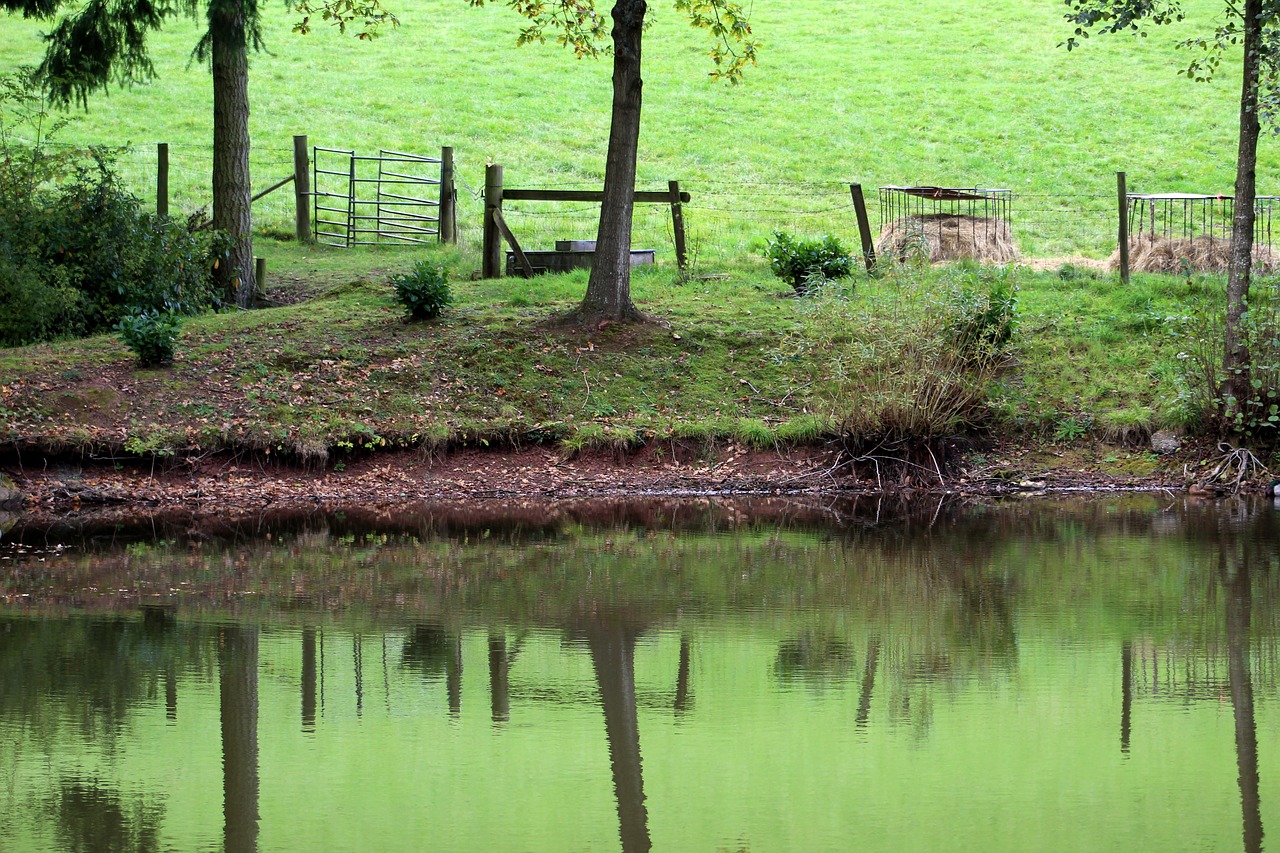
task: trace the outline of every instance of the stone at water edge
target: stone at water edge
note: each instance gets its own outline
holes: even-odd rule
[[[1152,434],[1151,439],[1151,447],[1154,452],[1161,455],[1169,455],[1178,451],[1182,445],[1182,440],[1177,434],[1169,430],[1160,430]]]
[[[25,503],[26,497],[25,493],[19,490],[12,480],[3,475],[0,475],[0,508],[9,507],[18,507]]]

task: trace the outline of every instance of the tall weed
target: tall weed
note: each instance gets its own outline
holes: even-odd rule
[[[807,362],[812,373],[811,403],[820,416],[837,425],[847,446],[857,449],[919,442],[928,444],[942,437],[972,430],[984,419],[990,384],[1006,363],[1014,329],[1016,278],[1011,271],[989,274],[979,268],[953,270],[940,275],[934,271],[902,267],[855,299],[828,287],[802,303],[800,328],[782,343],[782,357]]]

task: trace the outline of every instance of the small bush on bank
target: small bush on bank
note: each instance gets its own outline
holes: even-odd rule
[[[811,280],[835,280],[851,276],[853,269],[853,260],[850,254],[835,237],[827,235],[820,240],[797,240],[787,233],[779,231],[774,233],[773,238],[768,242],[767,255],[773,273],[786,281],[801,295],[809,293]]]
[[[436,318],[452,301],[452,295],[445,270],[426,261],[418,261],[411,272],[394,276],[391,279],[398,301],[406,308],[408,320],[426,320]]]
[[[141,367],[151,367],[170,363],[173,359],[181,322],[180,318],[171,313],[160,313],[153,310],[146,310],[130,314],[121,319],[116,328],[125,344],[137,357]]]
[[[58,337],[88,335],[112,329],[127,313],[142,311],[194,313],[219,303],[211,276],[213,239],[207,234],[196,235],[171,220],[143,212],[139,200],[122,189],[110,150],[49,149],[49,126],[56,130],[62,123],[49,117],[27,73],[0,78],[0,346],[14,346]]]
[[[1223,416],[1225,410],[1222,389],[1226,376],[1222,364],[1225,347],[1224,313],[1219,305],[1210,305],[1190,315],[1165,319],[1177,346],[1179,394],[1175,411],[1183,427],[1224,435],[1235,435],[1257,446],[1275,446],[1280,443],[1280,294],[1272,281],[1263,280],[1256,283],[1241,324],[1242,342],[1249,354],[1252,394],[1236,406],[1238,413],[1229,423]]]

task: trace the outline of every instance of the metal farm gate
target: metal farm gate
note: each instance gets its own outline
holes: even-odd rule
[[[439,158],[382,150],[375,156],[361,156],[350,150],[323,148],[313,147],[313,177],[312,186],[314,233],[317,241],[328,245],[347,247],[391,242],[423,243],[452,237],[453,200],[451,149],[445,148]],[[447,232],[441,233],[442,222]]]

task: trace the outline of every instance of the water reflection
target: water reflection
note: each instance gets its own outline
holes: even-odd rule
[[[224,853],[256,853],[259,832],[258,668],[258,633],[254,627],[227,625],[217,631],[223,778],[224,827]]]
[[[637,639],[642,629],[622,614],[598,614],[586,620],[582,627],[590,652],[598,686],[600,704],[603,709],[623,853],[645,853],[651,849],[644,789],[635,680],[635,652]]]
[[[61,783],[56,806],[59,842],[65,850],[77,853],[153,853],[162,849],[158,836],[165,809],[140,797],[127,799],[117,791],[102,786],[92,780],[66,780]]]
[[[0,848],[29,850],[304,849],[323,836],[334,849],[832,849],[933,849],[959,844],[971,849],[1264,849],[1264,825],[1280,816],[1261,796],[1260,776],[1280,771],[1275,738],[1256,726],[1276,698],[1280,621],[1274,514],[1120,504],[1105,507],[976,509],[890,521],[843,509],[836,524],[752,522],[703,506],[704,533],[680,510],[681,535],[657,525],[658,511],[622,516],[624,527],[523,523],[494,538],[460,526],[400,536],[326,525],[260,539],[89,548],[41,564],[19,563],[0,579],[3,600],[24,603],[0,612],[0,783],[0,812],[16,816],[0,829]],[[1134,818],[1153,800],[1167,803],[1168,828]],[[143,585],[184,591],[138,609]],[[272,822],[271,815],[298,815],[303,802],[315,829]],[[920,792],[963,789],[970,806]],[[1230,710],[1234,739],[1214,737]],[[122,597],[128,608],[81,617]],[[1218,772],[1233,751],[1235,782]]]
[[[1263,829],[1260,805],[1260,787],[1253,687],[1250,670],[1248,637],[1250,628],[1253,589],[1250,576],[1250,565],[1253,548],[1246,545],[1239,560],[1232,560],[1224,552],[1219,563],[1219,574],[1225,597],[1227,650],[1230,694],[1233,713],[1239,789],[1241,800],[1244,850],[1248,853],[1257,853],[1263,849]]]

